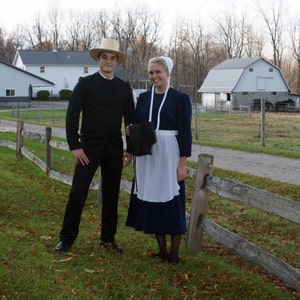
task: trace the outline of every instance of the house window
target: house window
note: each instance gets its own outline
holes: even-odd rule
[[[13,89],[6,89],[6,96],[15,96],[15,90]]]
[[[276,95],[276,92],[271,92],[272,95]]]
[[[242,92],[242,95],[248,95],[248,92]]]
[[[86,65],[84,68],[84,73],[88,73],[88,67]]]
[[[40,68],[40,73],[45,73],[45,68],[46,67],[42,66]]]
[[[273,72],[273,68],[269,68],[269,72]]]
[[[249,68],[249,72],[253,72],[253,68]]]

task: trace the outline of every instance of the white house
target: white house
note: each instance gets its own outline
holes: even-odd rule
[[[73,90],[79,78],[92,74],[98,71],[99,67],[96,61],[91,58],[88,51],[63,51],[31,50],[18,50],[13,60],[12,65],[16,67],[29,72],[50,81],[54,82],[54,86],[50,88],[42,88],[43,89],[49,90],[51,96],[58,95],[60,90],[65,89]],[[33,88],[33,95],[35,96],[37,91],[41,89],[37,87],[38,88]]]
[[[15,67],[9,64],[0,61],[0,102],[29,102],[31,98],[31,93],[33,89],[50,88],[55,84],[48,80]]]
[[[237,109],[240,105],[249,106],[254,110],[260,110],[260,103],[262,98],[266,100],[266,108],[272,110],[277,110],[282,107],[287,108],[294,108],[298,107],[298,97],[292,94],[290,89],[286,81],[279,68],[260,57],[253,58],[228,59],[211,69],[198,91],[201,95],[202,104],[204,107],[219,108],[224,108],[229,106]]]

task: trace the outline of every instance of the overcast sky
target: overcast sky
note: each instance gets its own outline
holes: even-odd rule
[[[167,25],[177,17],[182,17],[202,19],[205,25],[209,26],[209,18],[219,12],[235,7],[235,10],[243,9],[247,11],[250,15],[255,13],[255,4],[257,0],[105,0],[17,0],[2,0],[0,11],[0,26],[9,32],[15,28],[16,24],[31,24],[37,15],[45,16],[51,7],[56,7],[62,10],[97,10],[104,8],[109,10],[122,5],[127,5],[131,6],[137,3],[141,3],[154,12],[158,11]],[[292,18],[300,18],[300,0],[284,0],[287,5],[287,10]],[[264,5],[273,0],[259,0]]]

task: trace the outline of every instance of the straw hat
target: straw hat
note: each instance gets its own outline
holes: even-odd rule
[[[124,53],[119,51],[119,43],[117,40],[113,39],[103,39],[101,42],[100,47],[98,48],[94,48],[89,51],[91,57],[96,61],[97,61],[100,53],[105,51],[115,53],[118,57],[118,63],[120,64],[126,61],[127,55]]]

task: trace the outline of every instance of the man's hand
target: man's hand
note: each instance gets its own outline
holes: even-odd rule
[[[132,160],[132,156],[133,158],[132,154],[131,154],[127,152],[125,152],[123,158],[124,162],[123,167],[127,167],[131,162]]]
[[[80,164],[84,166],[88,164],[89,164],[89,160],[85,153],[83,149],[79,148],[81,149],[76,149],[71,151],[71,152],[76,160],[78,164]]]

